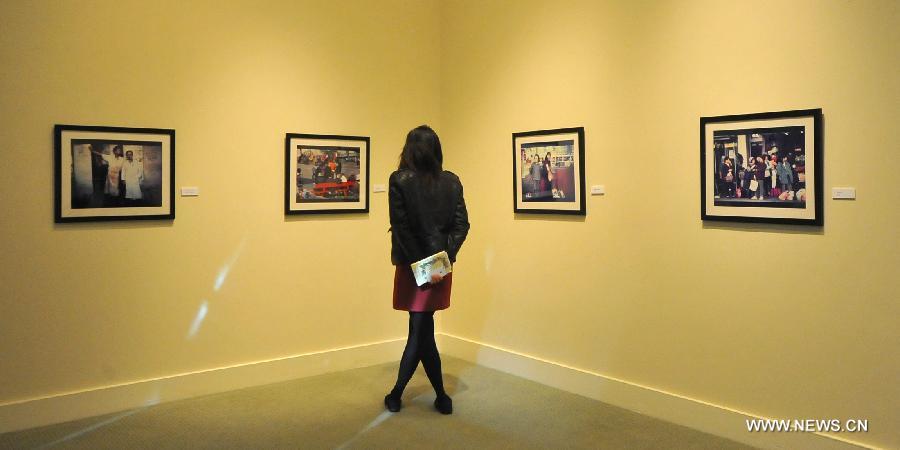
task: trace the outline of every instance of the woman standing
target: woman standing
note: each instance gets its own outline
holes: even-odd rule
[[[541,197],[544,195],[541,191],[541,160],[538,154],[534,153],[531,165],[532,188],[532,197],[535,198]]]
[[[443,155],[439,138],[430,127],[423,125],[409,131],[400,158],[399,168],[389,177],[389,208],[392,237],[391,259],[395,267],[393,308],[409,312],[409,329],[407,343],[401,358],[397,381],[394,387],[384,400],[388,410],[396,412],[401,409],[401,394],[421,361],[436,394],[434,405],[442,414],[452,414],[452,401],[443,388],[440,357],[434,338],[434,311],[449,308],[452,279],[452,272],[442,279],[435,274],[430,282],[421,287],[417,285],[409,264],[445,250],[452,264],[468,233],[469,226],[462,185],[458,177],[442,168]]]
[[[552,173],[551,152],[547,152],[543,160],[542,159],[541,175],[542,191],[546,192],[552,196]]]
[[[733,164],[730,158],[725,158],[720,168],[721,179],[720,181],[721,187],[719,190],[720,198],[734,198],[735,194],[734,183],[734,169]]]
[[[523,198],[530,198],[530,194],[533,194],[533,180],[531,175],[531,171],[532,161],[531,157],[526,155],[524,149],[522,151],[522,188]]]
[[[777,178],[778,184],[782,192],[787,192],[792,189],[793,181],[793,176],[790,164],[788,162],[787,158],[782,158],[781,163],[777,165],[776,172],[777,170]]]
[[[765,163],[762,157],[758,155],[754,168],[754,175],[757,182],[757,188],[754,194],[756,198],[761,200],[765,198],[765,173],[767,165]]]

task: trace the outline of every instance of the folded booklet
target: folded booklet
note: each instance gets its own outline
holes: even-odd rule
[[[445,276],[453,271],[448,255],[445,250],[410,264],[418,287],[430,282],[432,274],[439,274]]]

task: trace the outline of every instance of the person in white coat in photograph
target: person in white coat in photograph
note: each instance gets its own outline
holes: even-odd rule
[[[126,151],[126,160],[122,166],[121,177],[125,184],[125,199],[133,201],[143,199],[141,188],[141,183],[144,177],[142,162],[133,160],[133,151]]]

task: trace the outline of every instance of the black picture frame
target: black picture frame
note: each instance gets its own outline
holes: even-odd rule
[[[585,134],[584,127],[570,127],[512,133],[513,171],[513,205],[515,214],[543,214],[586,215],[585,196]],[[527,165],[535,166],[534,159],[540,159],[540,168],[530,175],[531,169]],[[545,153],[551,153],[549,168],[545,170],[547,158]],[[543,154],[533,158],[528,152],[533,150]]]
[[[371,143],[368,136],[359,136],[299,133],[285,133],[285,174],[284,211],[285,215],[369,213],[369,184]],[[355,164],[357,173],[344,173],[346,169],[323,168],[321,173],[315,163],[311,164],[299,162],[305,157],[300,146],[313,158],[320,156],[333,158],[336,164],[340,163],[351,167]],[[310,170],[310,175],[304,179],[305,168]],[[312,181],[310,188],[310,183],[303,184],[303,179]],[[344,156],[337,156],[343,151]],[[342,175],[347,179],[337,178]]]
[[[56,223],[134,220],[175,220],[175,129],[142,128],[56,124],[54,130],[54,218]],[[115,147],[119,147],[121,153],[126,154],[130,151],[140,153],[140,176],[136,184],[127,184],[123,192],[121,176],[121,163],[117,163],[119,172],[116,182],[109,170],[109,156],[115,161]],[[97,170],[105,167],[103,174]]]
[[[700,117],[700,185],[701,221],[712,221],[824,226],[824,203],[823,118],[822,109],[809,109],[704,117]],[[758,163],[761,158],[764,172],[760,172]],[[731,159],[731,170],[724,159]],[[757,189],[752,190],[754,179]],[[778,147],[785,143],[789,148]]]

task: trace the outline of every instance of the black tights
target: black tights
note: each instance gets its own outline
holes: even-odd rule
[[[420,360],[423,365],[427,376],[438,396],[446,395],[443,385],[440,357],[434,337],[434,328],[433,311],[427,312],[410,312],[408,340],[401,358],[397,382],[392,393],[398,395],[402,393],[418,366]]]

